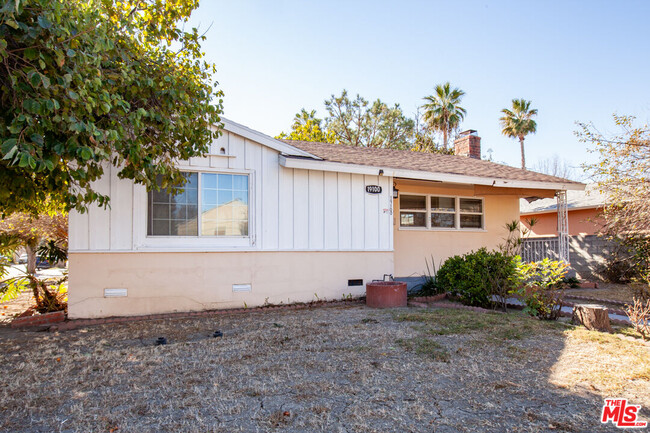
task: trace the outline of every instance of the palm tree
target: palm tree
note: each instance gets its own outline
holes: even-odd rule
[[[448,138],[451,132],[456,129],[466,114],[466,110],[459,105],[465,92],[456,87],[452,89],[450,83],[447,82],[441,85],[437,85],[434,90],[434,94],[422,98],[428,102],[423,105],[424,112],[423,117],[429,127],[435,131],[443,132],[443,148],[447,150]]]
[[[537,115],[538,110],[530,108],[531,102],[523,99],[512,99],[512,109],[504,109],[501,111],[504,115],[499,119],[502,127],[502,133],[506,136],[512,138],[519,139],[521,150],[521,165],[522,169],[526,169],[525,163],[524,142],[525,136],[536,131],[536,122],[531,118]]]

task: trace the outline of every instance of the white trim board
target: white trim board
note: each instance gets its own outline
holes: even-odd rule
[[[361,165],[297,158],[292,158],[280,155],[279,160],[281,165],[288,168],[292,168],[362,174],[378,175],[381,169],[385,177],[402,178],[464,184],[486,185],[495,187],[510,188],[523,188],[557,190],[585,190],[585,184],[560,183],[532,181],[512,180],[443,173],[439,173],[414,170],[397,169],[393,168]]]
[[[282,141],[278,140],[230,120],[222,117],[220,118],[224,126],[224,130],[236,134],[282,153],[289,155],[309,157],[311,158],[320,159],[316,156],[288,144]]]

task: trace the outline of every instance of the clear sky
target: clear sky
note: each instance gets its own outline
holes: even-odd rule
[[[461,129],[476,129],[482,138],[483,153],[491,147],[495,160],[518,166],[520,157],[518,143],[501,135],[498,119],[502,108],[509,106],[512,98],[528,98],[539,111],[537,134],[526,138],[526,155],[529,166],[556,153],[575,166],[593,157],[574,135],[576,121],[593,122],[603,131],[613,130],[611,113],[636,115],[642,124],[650,120],[650,24],[650,1],[391,1],[301,1],[203,0],[190,23],[204,30],[211,24],[204,46],[207,58],[218,66],[217,78],[225,94],[225,117],[270,135],[289,129],[294,114],[304,107],[325,115],[323,100],[345,88],[353,95],[358,93],[370,101],[379,98],[388,103],[399,103],[407,115],[412,115],[424,96],[432,93],[434,85],[447,81],[467,92],[462,102],[468,113]]]

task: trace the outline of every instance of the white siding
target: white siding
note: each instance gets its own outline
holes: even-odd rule
[[[309,250],[320,250],[324,248],[324,203],[323,180],[323,171],[310,171],[308,178],[309,191],[308,206],[309,211],[307,224],[309,228]]]
[[[323,214],[324,222],[324,249],[329,250],[337,250],[339,241],[338,230],[338,195],[337,172],[324,172],[324,179],[323,193],[324,201],[324,210]]]
[[[250,174],[251,193],[249,237],[234,241],[222,238],[150,238],[146,237],[147,197],[143,187],[117,177],[118,169],[108,168],[105,176],[96,183],[97,191],[111,194],[111,207],[105,210],[93,207],[85,214],[70,213],[70,250],[77,251],[188,250],[192,251],[237,250],[392,250],[393,242],[392,217],[392,179],[387,177],[284,168],[279,165],[277,151],[230,132],[225,133],[212,144],[209,156],[179,163],[179,166],[192,170],[208,170]],[[381,185],[382,194],[369,194],[365,192],[365,185]],[[220,154],[221,147],[226,151],[225,155]]]

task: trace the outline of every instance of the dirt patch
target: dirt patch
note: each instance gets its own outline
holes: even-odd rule
[[[40,432],[63,431],[192,431],[324,431],[483,432],[592,431],[611,431],[598,421],[603,397],[625,396],[644,407],[644,418],[650,418],[650,378],[646,376],[650,347],[634,339],[598,334],[555,323],[540,322],[518,313],[503,314],[466,311],[409,309],[373,310],[362,307],[340,307],[309,310],[222,315],[209,318],[162,320],[100,326],[58,334],[26,332],[12,333],[0,327],[0,361],[6,370],[0,393],[0,430]],[[599,365],[620,366],[613,378],[589,368]],[[155,338],[165,336],[170,344],[155,347]],[[223,330],[224,338],[211,338],[215,330]]]
[[[599,283],[599,288],[595,289],[591,288],[566,289],[566,295],[575,295],[601,299],[604,300],[610,300],[629,303],[632,303],[635,292],[634,288],[630,285],[606,283]],[[622,308],[619,305],[618,308]]]
[[[27,310],[30,306],[34,305],[34,299],[30,291],[23,291],[17,298],[4,303],[0,303],[0,326],[9,324],[14,318]]]

